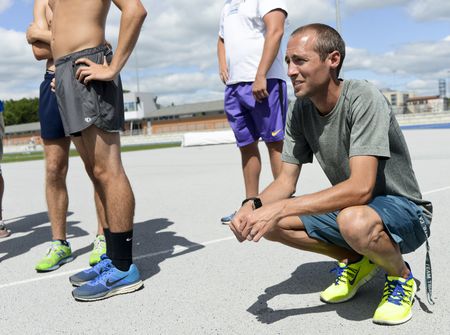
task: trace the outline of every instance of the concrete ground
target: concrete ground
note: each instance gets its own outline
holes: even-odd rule
[[[426,300],[424,278],[425,246],[404,257],[411,265],[419,286],[413,310],[413,319],[406,324],[390,328],[374,325],[371,319],[382,293],[384,278],[382,273],[361,289],[353,300],[343,304],[329,305],[320,302],[319,293],[333,281],[333,261],[323,256],[304,252],[266,241],[238,244],[227,227],[220,224],[219,219],[239,206],[243,193],[239,154],[234,145],[176,148],[124,153],[123,160],[136,196],[134,255],[145,283],[144,289],[132,294],[118,296],[98,302],[82,303],[74,301],[68,279],[70,275],[86,267],[96,227],[92,190],[79,158],[71,158],[68,179],[70,202],[68,217],[68,234],[76,260],[51,273],[39,274],[34,271],[35,262],[47,251],[50,231],[44,196],[44,161],[36,161],[6,164],[2,165],[6,186],[4,201],[4,217],[14,235],[0,241],[0,334],[338,334],[448,334],[450,330],[450,290],[447,290],[450,274],[447,258],[450,254],[449,232],[450,202],[450,130],[405,130],[417,177],[424,195],[434,203],[435,214],[431,229],[431,257],[433,268],[433,294],[436,304],[430,307]],[[329,185],[317,164],[304,166],[297,194],[312,192]],[[263,149],[264,168],[261,184],[266,186],[271,179],[267,155]]]

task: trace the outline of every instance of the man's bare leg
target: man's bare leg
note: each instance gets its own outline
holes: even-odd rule
[[[366,256],[386,271],[388,275],[407,278],[410,272],[404,261],[398,246],[390,237],[387,233],[380,217],[373,209],[368,206],[357,206],[347,208],[341,211],[337,218],[338,225],[342,235],[349,245],[356,251],[361,254]]]
[[[274,179],[276,179],[280,172],[282,163],[281,157],[283,145],[283,141],[278,141],[276,142],[266,142],[266,147],[267,145],[269,155],[272,172]]]
[[[261,170],[261,160],[260,153],[258,147],[258,140],[252,143],[243,147],[240,147],[243,172],[246,198],[255,196],[259,194],[259,181]]]
[[[68,204],[68,196],[66,184],[66,179],[68,168],[68,162],[70,143],[70,138],[63,137],[56,139],[44,139],[45,169],[45,189],[48,211],[48,215],[51,223],[52,237],[52,243],[48,253],[43,258],[39,260],[35,267],[38,272],[44,272],[56,270],[63,264],[73,260],[70,244],[66,240],[66,223]]]
[[[10,236],[11,233],[10,232],[6,227],[6,226],[3,221],[2,211],[3,211],[2,205],[4,190],[4,180],[0,169],[0,238],[4,238]]]
[[[107,252],[113,261],[113,264],[121,270],[127,269],[126,264],[131,265],[132,244],[131,244],[133,224],[134,208],[135,204],[134,197],[130,184],[122,165],[120,154],[120,138],[118,133],[107,133],[94,126],[92,126],[83,131],[81,137],[73,137],[73,140],[84,162],[89,175],[91,176],[98,198],[103,206],[106,220],[105,235],[107,238]],[[101,214],[102,210],[97,212]]]
[[[288,217],[283,219],[270,231],[266,233],[265,238],[272,241],[279,242],[291,247],[298,249],[317,253],[328,256],[340,262],[346,263],[355,261],[360,259],[361,255],[351,250],[317,240],[309,237],[303,224],[299,217]]]
[[[51,224],[53,240],[66,240],[66,220],[68,205],[68,196],[66,184],[66,179],[68,168],[68,160],[70,144],[70,137],[52,140],[44,140],[44,149],[46,169],[46,180],[45,184],[46,192],[46,197],[48,209],[48,213]]]

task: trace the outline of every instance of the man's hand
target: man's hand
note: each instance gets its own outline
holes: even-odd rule
[[[32,22],[29,26],[26,32],[26,38],[28,43],[30,44],[34,43],[39,40],[38,37],[39,33],[43,30],[34,22]]]
[[[245,221],[249,213],[250,214],[253,210],[253,208],[251,202],[249,201],[242,206],[235,215],[229,225],[230,229],[232,230],[236,237],[239,242],[243,242],[247,239],[242,235],[242,227],[245,226]]]
[[[226,84],[229,78],[228,69],[226,64],[222,66],[220,66],[219,73],[220,78],[223,83]]]
[[[271,203],[253,211],[247,215],[241,226],[241,237],[250,241],[258,242],[261,238],[279,222],[280,218],[279,214],[280,212],[280,207],[278,203]]]
[[[252,88],[252,92],[254,97],[257,102],[261,103],[263,99],[268,98],[269,94],[267,90],[267,81],[266,77],[261,75],[257,75],[253,83]]]
[[[51,91],[54,92],[55,92],[56,88],[56,82],[55,77],[54,77],[51,82],[50,84],[51,88]]]
[[[76,77],[78,81],[86,85],[92,80],[109,81],[113,80],[116,74],[110,67],[107,62],[106,58],[105,56],[103,64],[98,64],[87,58],[81,58],[76,60],[75,64],[85,64],[85,66],[79,67],[76,73]]]

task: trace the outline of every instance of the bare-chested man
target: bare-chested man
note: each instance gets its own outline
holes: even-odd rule
[[[49,217],[51,222],[52,236],[51,246],[45,256],[37,263],[35,268],[39,272],[46,272],[55,270],[64,264],[73,260],[70,243],[66,240],[66,220],[68,205],[68,197],[66,181],[70,143],[70,137],[66,137],[59,113],[55,94],[51,91],[50,84],[54,76],[55,67],[50,47],[52,12],[48,4],[48,0],[35,0],[34,7],[34,19],[27,31],[27,40],[32,46],[33,52],[37,60],[46,60],[46,72],[40,88],[39,107],[39,116],[41,128],[41,136],[43,140],[46,165],[46,195]],[[101,255],[106,254],[106,244],[101,223],[104,218],[102,205],[96,195],[96,202],[99,222],[97,236],[94,242],[94,248],[90,256],[89,263],[92,267],[99,262]]]
[[[111,4],[111,0],[50,0],[49,4],[53,11],[52,36],[51,47],[56,67],[56,94],[59,108],[66,135],[70,135],[93,181],[94,186],[104,207],[107,225],[105,233],[108,254],[95,266],[72,276],[70,280],[73,285],[78,286],[72,293],[76,300],[90,301],[102,299],[118,294],[133,292],[143,286],[138,269],[132,262],[133,217],[135,204],[133,192],[121,162],[119,130],[123,129],[124,117],[123,95],[119,74],[131,53],[138,38],[140,30],[147,13],[140,0],[112,0],[121,11],[121,18],[117,49],[113,57],[111,49],[105,44],[105,27],[107,15]]]

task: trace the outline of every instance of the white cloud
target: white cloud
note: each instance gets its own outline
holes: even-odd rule
[[[28,97],[37,95],[39,84],[43,77],[45,69],[45,63],[36,61],[32,53],[31,47],[27,44],[24,33],[11,30],[7,30],[0,28],[0,36],[2,36],[2,42],[9,47],[0,49],[0,59],[2,59],[2,64],[7,64],[7,66],[0,66],[0,95],[1,99],[7,99],[27,96]]]
[[[344,1],[340,0],[341,6],[342,9],[347,9],[351,11],[356,10],[363,10],[375,8],[379,8],[398,5],[403,5],[407,4],[411,1],[409,0],[385,0],[381,1],[365,0],[348,0]]]
[[[13,1],[11,0],[0,0],[0,13],[4,12],[7,9],[12,6]]]
[[[434,0],[421,0],[419,1],[414,1],[408,5],[408,10],[411,16],[416,19],[421,21],[445,20],[450,21],[450,1]]]
[[[220,11],[223,1],[197,0],[186,1],[174,0],[157,1],[143,0],[149,13],[141,32],[135,53],[132,55],[122,73],[125,88],[136,89],[136,65],[140,71],[140,89],[149,91],[159,96],[159,101],[163,104],[191,102],[221,98],[223,94],[223,86],[217,76],[216,46]],[[450,36],[443,40],[399,45],[395,45],[388,53],[376,54],[349,46],[344,67],[344,71],[370,71],[374,76],[369,80],[383,82],[382,76],[388,77],[395,73],[399,80],[422,80],[427,83],[432,83],[440,77],[446,77],[447,68],[443,68],[450,58]],[[24,33],[0,28],[0,35],[4,44],[9,48],[0,48],[0,58],[2,62],[0,69],[0,97],[13,98],[24,96],[37,95],[39,84],[42,79],[45,66],[44,62],[37,62],[32,55],[30,46],[26,43]],[[341,10],[344,16],[353,12],[392,6],[402,6],[415,20],[431,20],[445,17],[450,18],[450,1],[428,0],[387,0],[383,1],[363,0],[341,0]],[[312,22],[335,22],[335,1],[325,0],[287,0],[289,12],[287,34],[298,26]],[[116,47],[120,21],[120,11],[113,5],[109,14],[106,31],[108,40]],[[0,0],[0,13],[14,2],[10,0]]]

